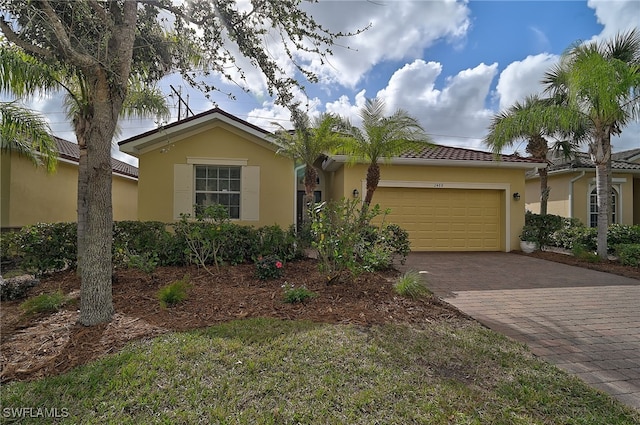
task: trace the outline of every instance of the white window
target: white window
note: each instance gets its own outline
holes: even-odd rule
[[[598,208],[597,199],[597,188],[593,188],[590,193],[589,200],[589,227],[597,227]],[[617,216],[618,194],[616,189],[612,187],[611,196],[611,213],[612,223],[618,223]]]
[[[241,180],[241,167],[233,166],[195,165],[195,204],[197,209],[201,208],[214,204],[219,204],[225,206],[231,219],[240,219]]]
[[[221,204],[228,208],[230,218],[246,221],[259,221],[260,191],[260,166],[240,165],[246,161],[223,159],[188,158],[189,164],[174,164],[173,211],[174,220],[179,220],[182,214],[195,215],[194,207],[205,206],[215,203]]]

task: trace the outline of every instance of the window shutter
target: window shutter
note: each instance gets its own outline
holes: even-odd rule
[[[174,180],[173,203],[173,216],[174,220],[179,220],[181,214],[189,214],[193,215],[194,193],[193,182],[193,165],[189,164],[174,164]]]
[[[260,166],[242,166],[241,177],[242,180],[241,185],[241,220],[250,221],[259,221],[260,189]]]

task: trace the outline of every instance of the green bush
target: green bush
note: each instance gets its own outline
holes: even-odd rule
[[[400,255],[403,262],[409,251],[408,234],[398,226],[386,224],[385,218],[389,211],[381,211],[379,204],[372,207],[362,206],[358,200],[348,200],[344,199],[338,202],[327,202],[315,205],[311,212],[311,224],[312,246],[317,250],[320,261],[319,265],[322,272],[327,273],[328,281],[333,281],[339,278],[346,271],[355,276],[361,273],[391,268],[395,256]],[[372,226],[371,221],[381,216],[381,226]]]
[[[595,263],[600,262],[600,257],[596,253],[594,249],[587,248],[579,243],[574,243],[571,251],[574,257],[584,260],[588,262]]]
[[[300,253],[297,247],[295,229],[292,225],[287,231],[276,225],[271,226],[265,226],[257,229],[257,255],[274,255],[286,261],[290,261],[300,256]]]
[[[221,262],[228,263],[233,265],[245,263],[251,261],[258,256],[259,250],[257,232],[253,227],[237,225],[229,222],[224,228],[224,232],[220,234],[220,241],[221,247],[220,252]]]
[[[620,262],[624,265],[636,267],[640,267],[640,243],[636,243],[634,244],[619,244],[614,247],[615,252]]]
[[[186,214],[181,215],[181,221],[175,226],[176,234],[183,239],[187,247],[184,252],[188,257],[190,262],[198,265],[204,268],[207,272],[211,273],[207,266],[213,263],[218,271],[222,260],[220,254],[224,241],[224,235],[231,226],[226,208],[219,204],[215,204],[205,207],[197,207],[196,222],[190,221],[190,215]]]
[[[256,276],[261,280],[266,280],[278,278],[282,276],[284,271],[284,264],[277,256],[273,255],[263,257],[259,257],[255,264],[256,268]]]
[[[16,238],[17,255],[21,258],[20,268],[39,275],[54,271],[61,270],[67,267],[75,268],[77,261],[77,227],[75,223],[40,223],[22,228]]]
[[[23,311],[27,314],[51,312],[56,312],[67,303],[68,299],[62,292],[63,291],[59,290],[50,294],[42,294],[24,301],[20,306]]]
[[[427,288],[421,275],[418,271],[409,270],[399,277],[394,285],[394,289],[399,295],[413,299],[417,299],[431,292]]]
[[[286,283],[282,285],[284,293],[283,299],[285,303],[303,303],[308,300],[315,298],[317,295],[315,292],[311,291],[304,286],[295,287],[295,285],[284,282]]]
[[[553,244],[553,234],[558,231],[563,227],[563,217],[556,215],[549,214],[545,215],[535,214],[529,211],[527,211],[525,215],[525,228],[529,227],[537,230],[537,234],[534,241],[538,244],[538,246],[542,249]]]
[[[158,292],[158,297],[161,307],[164,308],[171,307],[183,301],[187,298],[188,289],[192,286],[189,283],[189,276],[187,275],[182,279],[162,287]]]

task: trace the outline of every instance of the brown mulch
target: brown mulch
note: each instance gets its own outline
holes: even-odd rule
[[[167,332],[196,329],[232,320],[253,317],[269,317],[293,320],[308,320],[326,323],[368,325],[398,322],[418,324],[445,319],[470,320],[467,316],[435,297],[430,296],[419,300],[409,300],[396,295],[392,286],[399,272],[393,271],[364,275],[352,282],[329,284],[319,271],[315,259],[286,263],[284,278],[267,281],[256,279],[254,265],[225,266],[213,276],[196,267],[162,267],[149,274],[134,269],[116,270],[113,280],[113,295],[115,314],[111,323],[90,327],[77,325],[80,281],[72,271],[60,272],[42,279],[41,283],[29,291],[28,297],[61,290],[73,299],[61,312],[26,316],[20,308],[22,300],[0,303],[0,382],[35,379],[59,374],[108,354],[116,352],[132,340],[148,338]],[[559,252],[537,251],[527,255],[539,258],[640,279],[640,268],[626,267],[614,261],[591,263]],[[171,308],[161,308],[157,296],[159,288],[187,276],[191,285],[187,301]],[[287,304],[282,301],[284,282],[305,286],[319,295],[305,304]]]
[[[529,254],[523,254],[525,255],[566,264],[590,269],[609,273],[640,280],[640,267],[624,266],[620,262],[612,260],[594,262],[590,262],[573,256],[569,254],[565,253],[550,251],[541,251],[539,250]],[[517,253],[522,253],[519,251],[513,251]]]
[[[58,313],[26,316],[19,307],[21,301],[2,302],[0,313],[0,381],[30,380],[58,374],[107,354],[116,352],[131,340],[147,338],[166,332],[200,328],[232,320],[253,317],[270,317],[284,319],[307,320],[326,323],[368,325],[398,322],[418,324],[447,318],[468,320],[467,316],[432,296],[413,301],[397,296],[391,287],[399,272],[393,271],[364,275],[351,282],[328,284],[320,272],[314,259],[286,263],[284,278],[267,281],[256,279],[254,265],[225,266],[213,276],[195,267],[162,267],[149,274],[133,269],[116,271],[113,280],[113,300],[116,313],[111,323],[90,327],[77,325],[80,283],[77,276],[71,271],[57,273],[43,279],[39,285],[31,289],[28,297],[60,289],[74,300]],[[186,301],[171,308],[162,308],[157,297],[158,288],[187,276],[191,285]],[[317,293],[317,297],[303,304],[284,304],[282,286],[285,281],[298,286],[303,285]]]

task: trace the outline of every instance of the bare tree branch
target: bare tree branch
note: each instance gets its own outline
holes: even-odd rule
[[[56,37],[64,54],[78,66],[87,68],[98,65],[99,63],[95,58],[90,55],[84,54],[77,51],[73,48],[67,32],[55,11],[51,6],[48,0],[43,0],[42,3],[44,12],[47,16]]]
[[[4,20],[5,19],[0,19],[0,29],[8,40],[24,50],[44,58],[48,58],[52,57],[51,52],[38,46],[32,44],[21,39],[13,30]]]

